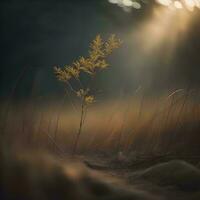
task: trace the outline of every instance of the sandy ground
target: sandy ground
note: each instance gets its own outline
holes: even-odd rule
[[[173,160],[165,162],[158,163],[153,165],[149,164],[149,167],[140,166],[134,167],[134,163],[130,164],[126,164],[123,160],[119,160],[119,158],[114,159],[110,161],[109,159],[105,160],[96,158],[83,158],[85,164],[92,170],[96,172],[101,174],[101,177],[110,184],[115,185],[119,185],[120,187],[124,187],[134,191],[139,191],[145,194],[149,195],[149,198],[158,199],[186,200],[200,200],[200,171],[199,166],[195,166],[186,162],[182,160]]]
[[[104,156],[80,156],[76,158],[61,159],[45,154],[31,154],[29,153],[25,155],[12,156],[1,156],[0,175],[0,199],[7,200],[21,200],[25,199],[42,200],[66,199],[81,200],[154,200],[200,200],[200,168],[182,160],[173,160],[154,164],[147,167],[139,167],[135,168],[133,161],[129,162],[121,155],[112,159]]]

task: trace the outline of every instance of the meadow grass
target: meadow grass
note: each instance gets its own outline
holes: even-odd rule
[[[157,101],[151,98],[146,98],[143,103],[142,112],[139,106],[141,104],[140,99],[134,98],[123,99],[119,101],[115,100],[106,101],[92,106],[87,114],[84,127],[84,134],[80,137],[78,154],[88,154],[102,152],[109,154],[116,153],[121,151],[127,154],[134,152],[147,155],[156,154],[177,154],[196,155],[199,153],[200,129],[200,106],[198,102],[193,100],[188,97],[186,101],[183,93],[179,96],[175,96],[173,100],[165,97],[156,97]],[[9,125],[6,130],[7,142],[14,148],[41,148],[57,154],[66,154],[72,151],[75,138],[76,138],[76,129],[79,125],[78,122],[80,117],[78,113],[74,112],[73,108],[67,105],[63,105],[63,109],[59,114],[59,120],[58,122],[56,112],[60,106],[53,103],[48,106],[37,106],[37,109],[29,104],[28,106],[21,105],[15,106],[13,105],[7,122]],[[57,131],[57,137],[55,141],[55,128]]]

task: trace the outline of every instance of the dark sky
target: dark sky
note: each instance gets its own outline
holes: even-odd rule
[[[136,89],[139,85],[147,85],[150,83],[149,87],[159,91],[163,89],[170,88],[184,87],[189,84],[199,88],[200,82],[199,73],[200,75],[200,18],[199,11],[195,11],[195,17],[183,41],[177,45],[172,60],[167,64],[163,62],[165,49],[164,45],[154,56],[147,59],[139,50],[140,41],[136,41],[130,42],[127,38],[128,33],[136,30],[143,22],[149,18],[153,5],[146,5],[142,10],[134,10],[130,13],[126,13],[120,8],[114,5],[109,4],[106,0],[77,0],[55,1],[51,0],[47,1],[38,0],[32,1],[20,1],[1,1],[0,6],[1,24],[0,43],[1,41],[0,92],[1,98],[8,96],[20,74],[26,69],[17,87],[19,96],[26,96],[33,92],[38,95],[58,95],[63,89],[53,76],[52,69],[53,65],[60,65],[69,64],[76,58],[81,55],[86,55],[88,47],[89,41],[94,38],[96,34],[100,33],[105,37],[112,33],[116,33],[124,42],[123,47],[109,60],[113,64],[113,68],[100,77],[97,77],[96,85],[107,92],[112,91],[117,92],[119,87],[127,91]],[[162,66],[171,64],[169,72]],[[172,30],[169,30],[169,37]],[[149,65],[149,69],[145,67]]]

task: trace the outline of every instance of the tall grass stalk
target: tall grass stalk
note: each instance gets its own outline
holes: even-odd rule
[[[71,85],[71,84],[67,82],[67,86],[69,87],[69,90],[66,89],[65,92],[65,94],[62,100],[61,106],[60,107],[56,118],[56,122],[54,134],[54,140],[56,144],[57,140],[57,137],[59,129],[59,123],[62,111],[63,111],[63,109],[67,96],[68,98],[69,99],[71,104],[74,111],[77,112],[77,109],[74,103],[73,102],[72,97],[69,91],[74,91],[74,90]],[[54,149],[58,148],[55,145]]]
[[[183,114],[185,106],[189,97],[190,93],[190,88],[188,85],[188,89],[187,87],[183,100],[183,101],[181,105],[180,109],[178,113],[177,118],[175,125],[176,130],[177,129],[180,122],[180,120]]]
[[[56,117],[56,121],[54,135],[54,141],[55,143],[54,144],[56,144],[57,139],[57,135],[59,128],[59,123],[62,110],[62,109],[64,105],[67,94],[65,94],[62,101],[61,106],[59,109],[59,110]],[[55,145],[54,146],[54,150],[56,150],[56,145]]]
[[[7,129],[8,119],[11,105],[11,101],[15,93],[17,88],[24,76],[26,71],[27,71],[28,67],[26,66],[24,66],[20,72],[15,83],[14,84],[8,97],[7,104],[5,107],[5,111],[3,119],[4,119],[3,122],[2,128],[0,136],[1,136],[0,140],[2,141],[0,142],[4,142],[6,130]]]
[[[58,80],[63,82],[69,86],[71,91],[81,100],[81,113],[79,127],[75,140],[72,153],[73,155],[77,152],[77,147],[82,130],[86,114],[86,110],[89,105],[95,102],[95,96],[91,94],[91,89],[89,88],[85,88],[82,83],[81,80],[81,74],[88,74],[92,81],[97,73],[102,70],[106,69],[109,65],[107,62],[107,57],[116,49],[120,47],[121,43],[121,42],[115,35],[111,35],[108,39],[107,41],[103,41],[100,35],[97,35],[95,39],[90,43],[90,47],[88,53],[89,55],[86,57],[80,57],[69,66],[65,66],[62,68],[58,67],[54,67],[54,72]],[[78,81],[79,86],[78,90],[75,90],[70,83],[71,79],[74,79],[77,83]]]
[[[79,127],[75,140],[73,147],[72,155],[75,155],[77,151],[77,148],[79,140],[82,130],[82,129],[84,122],[85,107],[85,105],[84,101],[83,99],[81,106],[81,113]]]
[[[42,130],[41,132],[42,128],[42,124],[44,117],[44,115],[43,110],[40,114],[39,123],[36,135],[36,142],[39,147],[40,145],[40,137]]]

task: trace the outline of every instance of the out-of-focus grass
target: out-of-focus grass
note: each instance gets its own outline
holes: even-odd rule
[[[200,106],[198,101],[194,101],[189,97],[185,98],[180,95],[178,97],[170,98],[163,97],[155,98],[144,98],[142,104],[140,98],[132,98],[120,100],[112,100],[102,103],[98,103],[89,109],[83,129],[83,134],[81,135],[78,153],[89,153],[100,152],[111,153],[120,151],[127,152],[136,152],[141,154],[168,153],[194,154],[200,152],[199,141],[200,143]],[[40,106],[30,103],[26,104],[10,107],[9,115],[6,121],[6,142],[16,148],[43,148],[52,152],[63,153],[71,152],[74,139],[77,131],[80,115],[79,113],[69,106],[62,106],[54,104]],[[57,123],[58,123],[57,137],[55,138],[55,134]],[[3,114],[0,116],[3,118]]]

